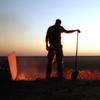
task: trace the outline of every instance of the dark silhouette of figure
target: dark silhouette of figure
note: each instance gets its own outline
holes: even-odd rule
[[[8,61],[6,57],[2,57],[2,59],[0,59],[1,60],[0,65],[0,80],[3,81],[11,81],[11,76],[9,66]]]
[[[46,45],[46,49],[48,52],[48,62],[46,72],[46,79],[50,79],[51,77],[52,66],[52,62],[54,58],[55,54],[56,55],[57,69],[58,73],[58,77],[59,79],[63,79],[63,72],[62,63],[63,53],[61,41],[61,33],[65,32],[66,33],[72,33],[76,31],[79,33],[80,33],[80,30],[79,29],[73,30],[68,30],[64,29],[61,25],[61,20],[59,19],[57,19],[54,25],[50,26],[47,31],[45,39]]]

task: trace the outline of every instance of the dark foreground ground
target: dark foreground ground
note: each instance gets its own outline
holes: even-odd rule
[[[70,80],[59,80],[53,79],[55,80],[45,80],[29,81],[1,81],[0,84],[0,100],[100,100],[100,81],[94,80],[78,80],[74,81]]]

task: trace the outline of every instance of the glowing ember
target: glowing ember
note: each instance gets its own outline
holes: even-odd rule
[[[17,80],[35,80],[34,74],[29,75],[29,74],[23,72],[21,73],[17,76]]]
[[[100,72],[98,71],[97,71],[84,70],[80,71],[79,72],[78,79],[91,80],[100,80]],[[18,80],[30,80],[41,79],[45,79],[45,73],[44,72],[42,73],[37,73],[33,74],[35,73],[31,74],[30,74],[22,72],[23,73],[18,74],[17,79]],[[66,69],[63,74],[63,75],[65,78],[66,79],[70,80],[71,79],[72,69],[68,70],[69,69]],[[57,72],[55,71],[53,71],[51,77],[57,77]]]
[[[80,71],[79,77],[77,78],[82,79],[95,80],[100,80],[100,72],[98,71]]]

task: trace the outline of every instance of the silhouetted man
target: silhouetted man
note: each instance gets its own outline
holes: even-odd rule
[[[68,30],[64,29],[61,25],[61,20],[59,19],[57,19],[54,25],[49,27],[47,31],[46,38],[45,39],[46,45],[46,49],[48,52],[48,62],[46,72],[46,79],[50,79],[51,77],[52,66],[52,62],[54,58],[55,54],[56,56],[57,67],[58,73],[58,78],[61,79],[63,78],[63,74],[62,61],[63,53],[61,41],[61,33],[65,32],[66,33],[72,33],[76,31],[79,33],[80,33],[80,30],[76,29],[78,30]]]

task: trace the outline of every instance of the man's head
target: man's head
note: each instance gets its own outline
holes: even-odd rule
[[[61,24],[61,20],[60,19],[56,19],[55,25],[60,25]]]

